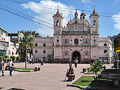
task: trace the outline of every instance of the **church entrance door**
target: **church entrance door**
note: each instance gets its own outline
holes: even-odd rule
[[[80,62],[80,53],[78,51],[74,51],[76,52],[73,52],[72,57],[72,61],[73,63],[76,58],[77,58],[78,62]]]

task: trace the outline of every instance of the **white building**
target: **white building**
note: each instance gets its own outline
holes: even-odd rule
[[[16,44],[16,47],[15,47],[13,42],[10,41],[10,37],[8,36],[8,32],[2,28],[0,26],[0,56],[5,56],[6,55],[10,57],[11,56],[18,56],[18,54],[16,54],[16,51],[19,46],[19,44]]]
[[[54,37],[39,37],[35,38],[34,42],[35,46],[33,51],[34,57],[35,59],[39,58],[43,58],[44,60],[48,60],[53,57],[55,62],[73,62],[75,59],[76,57],[79,61],[80,62],[85,63],[89,63],[90,61],[94,59],[98,59],[102,58],[103,60],[107,60],[107,62],[110,62],[113,55],[112,48],[112,43],[108,37],[100,38],[99,35],[99,16],[94,9],[93,13],[89,16],[90,20],[90,22],[87,21],[85,17],[86,15],[83,13],[82,12],[79,19],[77,11],[75,12],[74,17],[74,18],[69,20],[67,25],[64,28],[62,25],[63,18],[62,13],[61,15],[58,9],[57,12],[53,17],[54,21]]]

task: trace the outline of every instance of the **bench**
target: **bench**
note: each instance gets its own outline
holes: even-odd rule
[[[75,74],[69,74],[68,77],[68,81],[71,81],[75,79]]]

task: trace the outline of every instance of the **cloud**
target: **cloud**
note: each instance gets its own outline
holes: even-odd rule
[[[120,30],[120,13],[117,14],[112,16],[113,21],[114,19],[115,24],[114,25],[115,29],[116,29]]]
[[[24,9],[29,9],[35,13],[37,15],[33,16],[36,17],[34,18],[35,22],[37,20],[36,18],[37,18],[44,21],[49,22],[46,24],[52,27],[53,25],[52,26],[53,22],[53,17],[52,17],[56,12],[57,6],[59,6],[60,13],[62,13],[64,19],[63,20],[63,26],[65,26],[70,18],[71,15],[73,18],[73,13],[75,13],[70,11],[73,10],[74,12],[75,8],[72,6],[68,6],[60,2],[56,2],[51,0],[43,0],[38,3],[32,2],[31,2],[23,4],[20,5],[22,5]],[[53,28],[51,28],[45,27],[41,25],[40,29],[39,27],[38,30],[40,33],[40,35],[44,36],[48,35],[52,36],[53,34]],[[47,23],[43,22],[41,22],[45,24]],[[51,24],[48,24],[49,23]]]
[[[120,0],[114,0],[115,3],[119,2]]]
[[[90,2],[90,0],[81,0],[81,2]]]

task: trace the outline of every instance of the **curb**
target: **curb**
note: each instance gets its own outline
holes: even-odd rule
[[[34,72],[34,70],[18,70],[18,72]]]
[[[75,85],[71,84],[67,84],[66,86],[75,87],[81,89],[94,90],[120,90],[118,89],[105,87],[97,87],[85,86]]]

